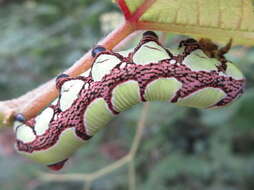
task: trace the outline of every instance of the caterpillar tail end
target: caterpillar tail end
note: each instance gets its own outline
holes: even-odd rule
[[[64,166],[67,160],[68,162],[68,159],[67,159],[64,160],[56,163],[55,164],[47,165],[48,168],[54,171],[58,171],[62,169]]]

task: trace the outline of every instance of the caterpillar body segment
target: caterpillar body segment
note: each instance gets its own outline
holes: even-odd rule
[[[223,58],[223,62],[215,57],[210,57],[201,49],[199,44],[194,40],[187,40],[180,43],[179,49],[175,50],[169,50],[165,48],[158,42],[158,38],[156,34],[151,31],[144,33],[142,40],[135,48],[118,53],[107,50],[100,46],[93,50],[92,54],[95,58],[91,69],[77,77],[70,77],[64,74],[56,78],[56,85],[59,90],[60,94],[57,100],[36,117],[27,121],[18,114],[14,129],[17,140],[16,147],[18,152],[35,161],[46,165],[55,170],[62,168],[65,162],[77,149],[83,145],[102,128],[119,113],[126,110],[139,103],[147,101],[165,101],[175,103],[182,106],[188,106],[198,108],[204,108],[223,107],[237,99],[243,92],[245,80],[240,70],[231,63],[227,61]]]
[[[98,98],[94,100],[86,107],[88,108],[84,111],[83,118],[84,126],[86,126],[86,131],[89,136],[93,136],[98,130],[102,128],[114,117],[114,113],[110,110],[106,102],[103,98]]]
[[[137,81],[133,80],[129,80],[122,83],[115,87],[112,91],[112,96],[111,100],[113,108],[115,111],[120,112],[124,111],[128,109],[134,105],[139,103],[140,101],[141,103],[140,90],[139,85]]]
[[[144,99],[147,101],[169,101],[175,96],[177,91],[181,88],[182,84],[173,77],[169,78],[162,78],[156,79],[150,82],[146,87],[146,89],[144,93]]]

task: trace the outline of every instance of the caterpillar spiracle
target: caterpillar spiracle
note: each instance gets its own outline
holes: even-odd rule
[[[65,74],[59,75],[56,79],[56,86],[60,93],[59,97],[49,106],[36,117],[26,121],[22,114],[17,114],[14,129],[16,136],[16,148],[19,153],[35,161],[46,165],[52,169],[57,170],[62,168],[66,160],[73,154],[102,128],[106,126],[109,121],[118,114],[141,102],[152,101],[168,101],[183,106],[188,106],[196,108],[213,108],[226,106],[236,100],[243,92],[245,84],[245,78],[239,69],[230,62],[226,60],[222,53],[220,56],[208,55],[201,47],[200,43],[192,39],[182,41],[177,49],[173,50],[167,49],[161,45],[156,34],[150,31],[143,33],[143,38],[135,48],[129,50],[118,52],[111,51],[99,46],[93,49],[92,54],[94,61],[90,70],[77,77],[70,77]]]

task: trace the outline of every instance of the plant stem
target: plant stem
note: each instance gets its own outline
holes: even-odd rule
[[[15,113],[20,113],[24,114],[25,118],[29,119],[35,116],[51,102],[58,96],[58,92],[55,86],[55,80],[50,80],[50,81],[27,93],[15,99],[0,102],[0,123],[5,125],[10,124],[12,120]],[[98,44],[103,46],[108,49],[113,49],[117,45],[130,34],[135,31],[135,27],[129,22],[125,22],[112,32],[108,36],[98,43]],[[77,61],[69,69],[63,72],[71,76],[77,76],[82,73],[89,69],[94,58],[91,56],[91,50],[88,52]]]

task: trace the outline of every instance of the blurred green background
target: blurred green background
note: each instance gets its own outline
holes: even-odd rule
[[[254,190],[254,113],[253,109],[254,105],[254,48],[235,47],[227,54],[227,58],[236,63],[246,75],[248,82],[245,94],[234,104],[221,110],[208,110],[204,111],[179,107],[168,103],[151,103],[149,109],[147,123],[142,142],[135,160],[137,189],[144,190],[154,189],[159,190]],[[29,0],[0,0],[0,100],[15,98],[52,78],[70,66],[98,41],[115,27],[122,19],[118,9],[110,0],[73,0],[69,1],[53,0],[35,1]],[[92,172],[114,162],[127,153],[130,147],[140,115],[142,105],[138,105],[113,120],[107,128],[97,134],[90,142],[88,146],[81,149],[68,163],[60,173],[87,173]],[[43,171],[48,172],[47,168],[29,161],[16,153],[13,148],[14,140],[13,134],[11,129],[0,130],[0,190],[16,190],[27,189],[44,190],[49,189],[56,190],[83,189],[83,182],[43,182],[38,174]],[[126,166],[95,181],[92,186],[92,190],[128,189],[128,171]],[[185,37],[168,33],[167,47],[174,47]],[[128,46],[132,46],[139,40],[140,36],[136,37]]]

